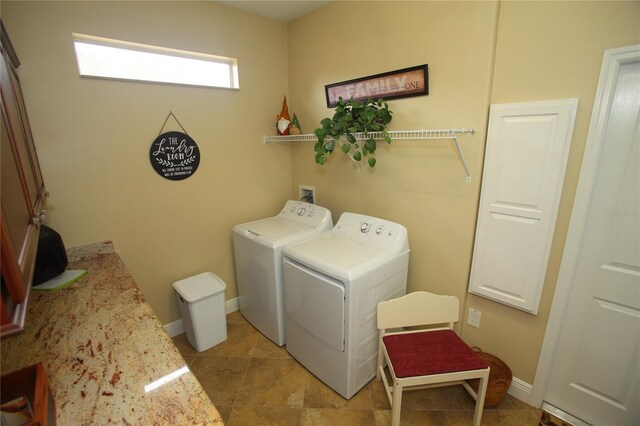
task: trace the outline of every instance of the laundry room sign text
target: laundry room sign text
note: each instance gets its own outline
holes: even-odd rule
[[[172,180],[182,180],[188,178],[197,170],[200,160],[200,154],[199,149],[196,143],[190,136],[185,133],[175,131],[171,131],[160,134],[154,141],[151,146],[149,155],[151,164],[155,171],[164,178]]]
[[[338,104],[340,98],[347,100],[352,99],[361,101],[365,101],[369,99],[377,100],[382,98],[386,100],[416,96],[428,95],[428,64],[422,65],[346,81],[332,84],[325,86],[325,94],[328,109]]]

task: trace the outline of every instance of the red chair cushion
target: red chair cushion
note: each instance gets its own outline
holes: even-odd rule
[[[451,330],[437,330],[439,331],[422,332],[406,334],[388,335],[383,337],[383,342],[397,378],[401,378],[471,370],[483,369],[488,367],[485,361],[478,355]]]

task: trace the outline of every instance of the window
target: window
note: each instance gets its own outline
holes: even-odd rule
[[[127,42],[77,34],[73,34],[74,43],[80,76],[165,83],[239,89],[238,77],[237,59]]]

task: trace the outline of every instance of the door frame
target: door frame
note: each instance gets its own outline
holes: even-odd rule
[[[569,226],[552,304],[532,390],[528,403],[535,407],[540,407],[544,399],[554,359],[560,332],[563,323],[567,305],[570,299],[574,274],[590,204],[605,135],[620,67],[624,64],[640,61],[640,44],[621,48],[609,49],[605,51],[599,79],[580,173]]]

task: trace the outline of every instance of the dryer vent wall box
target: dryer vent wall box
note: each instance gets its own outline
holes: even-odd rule
[[[382,301],[403,296],[406,292],[409,251],[407,231],[402,225],[372,217],[345,212],[331,231],[283,248],[284,265],[285,323],[287,351],[310,371],[345,398],[349,399],[376,375],[378,343],[378,334],[376,318],[377,304]]]
[[[298,197],[300,201],[306,202],[312,204],[316,204],[316,190],[314,186],[303,185],[299,185]]]
[[[282,261],[281,250],[283,246],[310,238],[330,230],[333,226],[331,212],[327,209],[313,204],[288,200],[278,215],[235,226],[233,230],[233,241],[240,310],[242,315],[265,336],[281,347],[285,342],[282,280]]]

